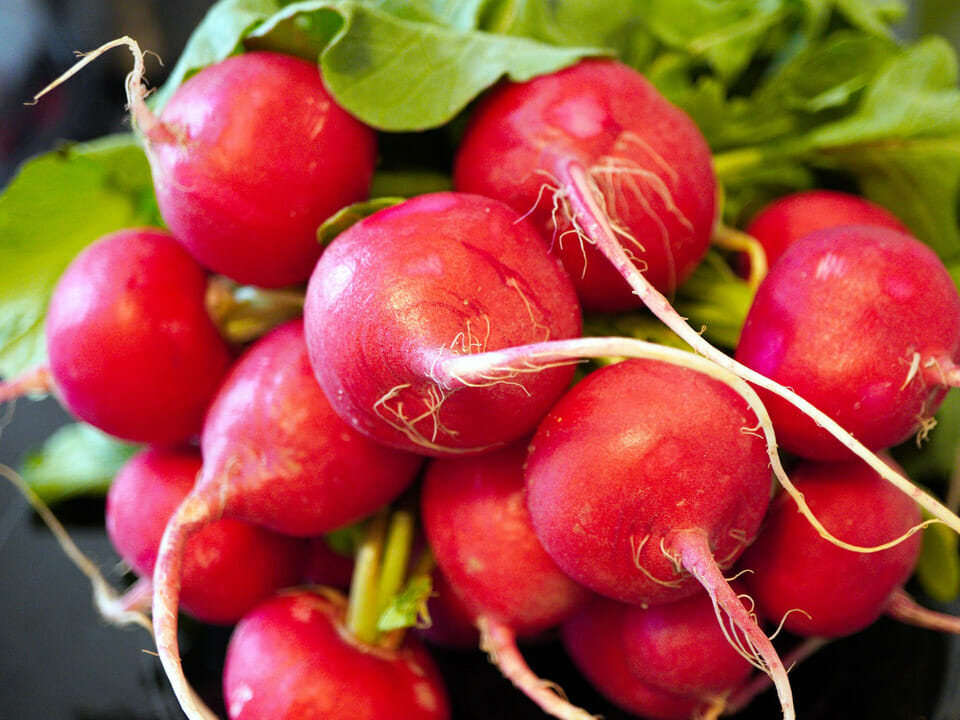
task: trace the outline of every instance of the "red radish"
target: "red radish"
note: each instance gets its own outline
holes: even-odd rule
[[[759,423],[746,403],[729,387],[701,373],[657,361],[629,360],[596,370],[569,391],[542,422],[533,439],[526,470],[528,506],[535,531],[552,559],[571,577],[601,594],[626,602],[653,604],[678,600],[696,593],[701,584],[738,629],[774,679],[786,718],[793,715],[792,700],[785,671],[771,643],[751,617],[722,575],[757,534],[770,497],[771,475],[764,440],[754,433]]]
[[[706,702],[716,702],[731,690],[744,684],[750,675],[755,661],[748,647],[740,643],[738,631],[718,621],[717,610],[707,593],[698,593],[693,596],[673,602],[647,607],[632,605],[623,610],[622,641],[628,665],[633,673],[641,680],[663,690]],[[741,583],[730,583],[741,599],[747,596]]]
[[[865,446],[875,451],[898,444],[925,426],[941,402],[948,385],[960,383],[960,296],[942,262],[931,249],[908,235],[880,227],[848,226],[815,232],[791,246],[761,284],[746,321],[736,353],[737,360],[778,383],[789,386],[853,434]],[[762,390],[761,395],[771,415],[779,441],[787,450],[811,459],[849,459],[850,452],[804,414],[782,399]]]
[[[905,233],[910,232],[890,211],[857,195],[829,190],[818,189],[793,193],[775,200],[762,209],[745,228],[745,232],[757,240],[765,252],[768,267],[774,264],[788,247],[801,238],[815,231],[845,225],[869,225],[886,227]],[[746,275],[748,261],[745,256],[741,258],[741,271]]]
[[[375,133],[338,106],[325,88],[317,64],[277,53],[255,52],[231,57],[203,69],[177,89],[161,112],[160,123],[144,133],[159,205],[166,224],[202,264],[239,282],[271,287],[306,281],[321,251],[315,233],[324,220],[342,207],[366,197],[376,157]]]
[[[708,147],[691,120],[667,102],[635,72],[614,62],[592,60],[520,85],[506,85],[481,108],[466,135],[455,172],[457,189],[478,191],[513,203],[520,197],[520,212],[536,212],[545,189],[551,197],[539,211],[550,217],[548,234],[555,239],[570,234],[596,247],[627,282],[642,304],[697,352],[723,368],[793,404],[906,493],[916,497],[925,509],[959,533],[960,519],[936,499],[915,489],[906,478],[893,472],[837,422],[799,394],[718,351],[681,317],[656,285],[653,258],[636,265],[637,240],[647,249],[659,242],[672,249],[663,254],[672,260],[671,278],[679,278],[689,258],[703,252],[712,229],[717,190]],[[645,220],[645,227],[629,227],[625,218],[636,213]],[[599,310],[620,307],[612,292],[608,305],[595,305]],[[599,142],[605,155],[597,159],[590,145]],[[628,147],[640,147],[639,156],[618,153]],[[700,248],[689,255],[679,246]],[[605,278],[601,283],[606,288],[615,286]]]
[[[182,574],[181,603],[185,611],[205,623],[233,624],[255,606],[281,588],[293,585],[299,581],[306,554],[306,541],[276,534],[245,522],[224,518],[205,527],[192,538],[185,548]],[[108,492],[106,504],[106,529],[115,549],[139,576],[152,577],[161,538],[168,520],[193,487],[201,468],[200,452],[193,449],[148,448],[134,455],[117,474]]]
[[[474,112],[457,155],[454,176],[456,189],[501,199],[522,214],[530,213],[547,241],[563,259],[585,308],[607,311],[628,309],[642,304],[629,285],[593,245],[581,241],[570,206],[568,162],[573,160],[587,170],[589,189],[601,202],[634,262],[657,289],[669,294],[687,277],[707,250],[716,215],[716,188],[709,147],[691,119],[667,101],[645,78],[625,65],[612,61],[589,60],[561,71],[518,84],[504,84],[487,96]],[[554,192],[554,200],[543,193],[545,187]]]
[[[689,720],[703,709],[703,702],[659,689],[641,680],[630,670],[622,640],[623,617],[629,606],[598,595],[592,602],[564,622],[561,628],[563,642],[569,656],[591,685],[613,703],[629,713],[657,720]]]
[[[376,133],[340,108],[326,90],[317,65],[282,53],[254,52],[231,56],[194,74],[171,95],[158,118],[145,103],[143,54],[135,40],[124,36],[90,53],[39,94],[38,98],[111,48],[126,45],[134,55],[134,67],[126,79],[126,94],[135,129],[143,140],[152,171],[157,200],[166,225],[204,266],[241,282],[271,288],[306,281],[321,251],[315,233],[324,220],[343,206],[367,197],[376,157]]]
[[[309,539],[306,561],[303,574],[303,582],[344,590],[349,588],[354,568],[354,561],[352,557],[341,553],[333,549],[324,536]]]
[[[421,493],[421,514],[424,531],[438,565],[480,630],[482,644],[505,675],[548,713],[564,718],[592,717],[565,702],[530,671],[516,647],[516,637],[529,638],[558,625],[587,601],[591,594],[563,573],[542,547],[533,530],[524,495],[523,465],[527,447],[524,441],[485,455],[433,460],[428,464]]]
[[[165,530],[155,568],[153,618],[159,655],[183,708],[191,718],[206,717],[191,699],[179,662],[176,632],[182,558],[187,541],[203,527],[224,516],[249,522],[286,534],[311,537],[359,520],[399,495],[414,480],[423,459],[376,444],[355,432],[336,415],[315,381],[307,356],[301,320],[286,323],[258,340],[235,365],[208,411],[201,439],[204,466],[196,486],[179,507]]]
[[[228,646],[223,678],[223,691],[230,720],[411,720],[447,720],[451,711],[440,675],[429,655],[409,632],[400,649],[389,649],[357,643],[343,629],[346,601],[336,595],[300,590],[284,593],[260,605],[237,624]]]
[[[336,409],[354,428],[382,443],[430,455],[486,450],[527,435],[571,381],[573,369],[568,366],[516,374],[509,381],[493,378],[468,383],[442,376],[446,360],[534,342],[578,336],[581,326],[579,307],[570,281],[559,262],[549,256],[535,230],[501,202],[463,193],[439,193],[420,196],[373,214],[339,235],[326,249],[309,282],[304,313],[308,349],[318,380]]]
[[[798,512],[791,498],[781,495],[772,502],[762,534],[740,559],[739,566],[749,571],[742,576],[763,616],[799,635],[837,637],[853,634],[873,623],[885,610],[892,594],[911,576],[919,552],[920,536],[918,532],[890,548],[866,554],[849,552],[822,539]],[[900,537],[922,522],[918,505],[883,481],[874,471],[856,460],[832,463],[800,462],[792,473],[795,485],[804,495],[811,509],[829,530],[842,539],[861,545],[879,545]]]
[[[109,234],[86,248],[73,260],[59,280],[51,299],[45,326],[51,379],[63,403],[76,417],[120,438],[142,442],[173,443],[184,440],[199,431],[208,405],[232,361],[232,353],[207,314],[204,302],[207,274],[167,231],[149,228],[132,228]]]
[[[432,576],[432,593],[427,605],[428,624],[417,629],[420,636],[430,644],[448,648],[475,649],[480,645],[480,637],[476,626],[474,613],[468,608],[441,571],[435,570]]]

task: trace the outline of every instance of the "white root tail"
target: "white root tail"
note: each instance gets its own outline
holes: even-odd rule
[[[960,519],[938,500],[914,485],[911,481],[894,470],[821,410],[789,389],[738,362],[711,345],[682,318],[663,295],[655,289],[631,261],[617,240],[617,235],[592,191],[589,174],[578,161],[558,162],[558,176],[565,189],[565,200],[574,210],[576,223],[628,282],[647,308],[700,355],[738,377],[775,394],[792,404],[864,461],[882,477],[913,499],[933,517],[960,534]],[[815,518],[798,490],[787,480],[783,487],[797,503],[800,510],[822,536],[838,546],[861,552],[878,550],[893,545],[919,530],[919,526],[902,537],[883,546],[867,549],[843,543],[827,532]]]
[[[893,547],[920,530],[939,520],[928,520],[913,527],[899,537],[877,546],[861,546],[846,542],[829,532],[813,514],[800,491],[795,487],[783,467],[777,447],[775,432],[769,414],[756,392],[744,379],[709,359],[688,351],[626,337],[592,337],[552,341],[472,355],[447,357],[434,365],[434,379],[448,387],[458,383],[467,384],[481,378],[489,381],[496,369],[506,373],[521,368],[528,370],[536,365],[575,359],[617,357],[659,360],[700,372],[728,386],[740,395],[757,417],[757,428],[766,440],[767,453],[774,475],[797,504],[800,512],[805,516],[821,537],[837,546],[854,552],[871,553]],[[913,497],[923,492],[878,459],[882,466],[908,484],[912,490],[909,494]]]
[[[560,720],[599,720],[598,716],[591,714],[569,702],[560,689],[554,684],[540,678],[531,670],[517,647],[515,633],[507,626],[489,617],[481,617],[476,621],[480,635],[481,649],[487,653],[492,663],[498,667],[504,676],[546,713]]]

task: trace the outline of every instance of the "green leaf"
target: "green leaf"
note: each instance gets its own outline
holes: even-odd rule
[[[428,617],[426,609],[427,603],[432,592],[432,579],[428,574],[423,574],[412,577],[401,592],[394,596],[391,602],[382,610],[377,623],[377,629],[381,632],[388,632],[392,630],[414,627],[423,619]]]
[[[286,3],[281,0],[221,0],[214,4],[192,33],[184,49],[163,86],[154,94],[153,103],[157,109],[162,108],[167,102],[172,94],[191,74],[236,52],[245,34],[263,20],[281,10]]]
[[[417,130],[444,125],[489,86],[504,77],[520,81],[565,67],[584,57],[609,52],[597,47],[561,47],[523,37],[503,35],[442,24],[430,11],[435,9],[422,2],[411,6],[394,2],[362,2],[358,0],[307,0],[292,3],[279,0],[222,0],[213,7],[192,36],[170,77],[156,97],[159,108],[190,74],[243,48],[276,50],[319,61],[328,88],[340,105],[374,128],[396,131]],[[454,7],[443,17],[460,23],[475,10],[468,7]],[[475,16],[466,25],[479,21]]]
[[[958,554],[958,536],[949,528],[941,524],[934,524],[923,530],[921,549],[915,572],[916,579],[927,595],[933,600],[944,603],[952,602],[960,596],[960,554]]]
[[[929,38],[906,50],[888,64],[871,85],[856,111],[843,119],[820,128],[809,135],[807,142],[812,146],[821,149],[900,138],[938,137],[960,133],[960,91],[957,87],[957,58],[951,47],[941,38]]]
[[[369,125],[379,129],[393,131],[420,130],[443,125],[464,109],[470,101],[503,77],[521,81],[562,68],[588,56],[602,54],[598,48],[556,47],[524,38],[453,29],[437,24],[400,19],[374,8],[342,1],[335,6],[343,18],[344,27],[320,53],[322,71],[326,84],[338,103]],[[329,10],[331,3],[301,2],[287,8],[280,16],[300,12]],[[268,42],[272,20],[253,34]]]
[[[852,26],[867,33],[891,38],[893,34],[890,23],[900,19],[906,11],[905,5],[900,2],[877,2],[873,0],[834,0],[837,9]]]
[[[960,231],[957,200],[960,196],[960,134],[952,137],[890,141],[849,147],[827,151],[812,160],[818,166],[842,171],[856,177],[865,196],[890,210],[908,226],[913,234],[928,244],[945,260],[960,258]]]
[[[722,80],[730,81],[749,64],[773,28],[788,16],[789,11],[782,0],[727,0],[721,3],[710,0],[646,0],[643,18],[651,33],[666,46],[704,60]]]
[[[131,136],[113,136],[91,143],[70,146],[38,157],[25,164],[0,197],[0,291],[0,375],[11,377],[44,362],[46,355],[43,325],[50,296],[61,273],[79,251],[106,233],[129,226],[160,224],[160,220],[154,199],[149,167],[143,152]]]
[[[25,481],[45,503],[50,504],[83,494],[104,495],[115,474],[138,449],[136,445],[120,441],[86,424],[76,423],[61,427],[38,449],[30,453],[24,461],[20,471]]]
[[[318,242],[323,246],[327,245],[338,235],[356,223],[382,209],[394,206],[404,201],[403,197],[380,197],[354,203],[343,208],[325,221],[317,231]]]

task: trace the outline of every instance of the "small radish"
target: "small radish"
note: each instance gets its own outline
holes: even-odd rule
[[[516,373],[507,381],[491,377],[466,383],[442,375],[447,360],[524,344],[578,336],[581,328],[579,306],[570,280],[557,260],[549,256],[534,229],[504,204],[480,196],[457,193],[423,195],[370,215],[339,235],[325,250],[309,282],[304,312],[307,344],[318,380],[337,411],[357,430],[388,445],[430,455],[488,450],[528,434],[570,382],[574,370],[569,366]]]
[[[850,552],[821,539],[797,511],[793,500],[782,494],[772,502],[762,533],[738,561],[745,581],[761,615],[798,635],[840,637],[862,630],[883,614],[893,593],[903,585],[913,572],[920,546],[919,532],[886,549],[866,554]],[[847,462],[800,462],[791,475],[813,512],[830,531],[845,540],[862,545],[879,545],[898,538],[920,524],[921,518],[917,504],[884,482],[874,471],[856,460]]]
[[[279,535],[241,521],[224,518],[200,530],[185,547],[180,605],[193,617],[208,623],[231,624],[279,589],[298,583],[306,556],[306,541]],[[148,578],[152,576],[164,527],[181,502],[192,489],[201,469],[200,452],[194,449],[148,448],[137,453],[119,471],[111,485],[106,499],[106,530],[118,554],[141,577]]]
[[[351,638],[344,630],[345,600],[336,594],[297,590],[283,593],[257,607],[238,623],[228,645],[223,677],[223,692],[230,720],[448,720],[451,711],[437,667],[412,634],[407,634],[403,645],[395,649],[367,645]]]
[[[753,659],[748,648],[740,643],[738,631],[718,621],[716,609],[706,592],[673,602],[647,607],[632,605],[623,610],[622,641],[628,665],[633,673],[641,680],[663,690],[706,702],[717,703],[728,693],[746,682],[753,668]],[[746,598],[744,586],[740,582],[730,584],[740,597]]]
[[[932,250],[912,237],[883,227],[847,226],[819,231],[792,245],[762,282],[745,323],[735,358],[779,384],[788,386],[822,410],[872,451],[898,444],[927,426],[949,386],[960,383],[960,296],[948,272]],[[781,444],[790,451],[810,459],[837,460],[851,458],[850,451],[787,401],[761,391]]]
[[[522,214],[529,213],[545,238],[563,259],[585,308],[606,311],[634,308],[642,303],[619,273],[578,230],[568,163],[574,161],[586,170],[585,186],[576,189],[594,194],[602,204],[632,260],[659,291],[671,294],[686,278],[707,251],[716,215],[716,188],[709,147],[691,119],[667,101],[645,78],[625,65],[612,61],[589,60],[561,71],[518,84],[504,84],[484,98],[472,116],[456,158],[454,177],[456,189],[501,199]]]
[[[787,674],[769,640],[753,620],[723,576],[722,569],[729,568],[757,534],[771,495],[771,473],[763,439],[754,433],[759,422],[744,401],[732,389],[701,373],[657,361],[628,360],[599,369],[573,387],[542,421],[532,441],[526,471],[527,500],[533,526],[547,553],[575,580],[604,595],[624,602],[653,604],[682,599],[696,593],[702,584],[718,608],[738,627],[751,651],[775,680],[785,717],[794,716]]]
[[[333,411],[316,382],[308,361],[301,320],[294,320],[279,327],[258,340],[235,365],[211,405],[201,437],[203,468],[196,486],[179,507],[164,532],[155,568],[153,618],[159,656],[184,710],[192,718],[208,717],[193,703],[178,658],[176,632],[182,558],[188,539],[221,516],[250,522],[284,534],[311,537],[357,521],[398,496],[414,480],[423,458],[375,444],[352,430]]]
[[[317,64],[279,53],[253,52],[231,56],[196,73],[175,91],[157,117],[145,103],[143,54],[135,41],[126,37],[108,43],[88,55],[46,89],[58,84],[109,49],[126,44],[134,56],[134,68],[127,77],[126,94],[135,129],[141,137],[151,166],[157,200],[166,225],[203,266],[243,283],[273,287],[306,281],[321,250],[315,233],[325,219],[344,206],[367,196],[376,156],[376,134],[337,105],[325,88]]]
[[[442,572],[435,569],[432,575],[432,593],[427,605],[428,623],[417,629],[419,636],[432,645],[448,648],[467,649],[476,649],[480,643],[480,636],[475,623],[475,615],[454,590]]]
[[[565,575],[545,551],[534,533],[524,496],[523,465],[528,447],[524,441],[485,455],[436,459],[428,463],[421,492],[421,515],[425,534],[438,566],[480,630],[481,644],[506,677],[549,714],[563,718],[592,717],[565,702],[531,672],[516,647],[516,638],[530,638],[560,624],[588,600],[592,594]]]
[[[774,264],[788,247],[798,240],[814,231],[845,225],[869,225],[886,227],[905,233],[910,232],[890,211],[861,197],[848,193],[819,189],[793,193],[777,199],[758,212],[745,229],[746,234],[758,241],[764,250],[768,267]],[[743,257],[739,268],[746,273],[748,261]]]
[[[45,326],[50,376],[55,391],[72,414],[110,434],[133,441],[165,443],[180,442],[199,432],[205,411],[231,363],[232,353],[207,314],[204,301],[208,275],[164,229],[134,228],[111,233],[81,251],[59,279],[51,299]]]
[[[309,539],[306,559],[303,574],[303,581],[306,583],[346,590],[349,586],[354,567],[354,561],[352,557],[341,553],[331,547],[324,536]]]
[[[622,640],[623,618],[629,606],[598,595],[594,600],[563,623],[561,633],[564,646],[571,659],[590,684],[610,701],[627,712],[656,720],[690,720],[703,710],[703,703],[688,697],[662,690],[641,680],[631,671]]]

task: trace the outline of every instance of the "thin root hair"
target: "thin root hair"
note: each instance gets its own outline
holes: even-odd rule
[[[656,577],[640,563],[640,556],[644,547],[650,539],[649,534],[637,543],[632,535],[630,537],[631,550],[633,565],[648,579],[658,585],[668,588],[679,588],[682,584],[682,578],[676,578],[668,580],[664,580]]]

